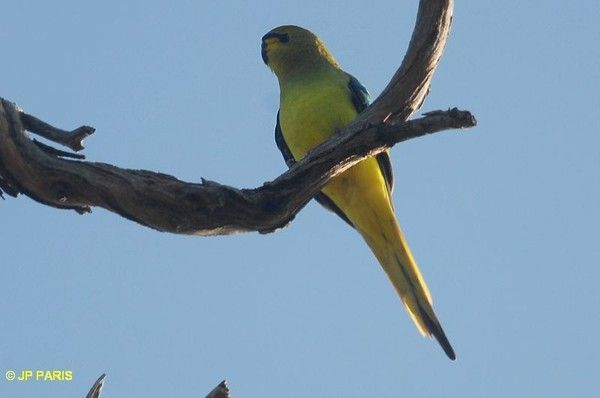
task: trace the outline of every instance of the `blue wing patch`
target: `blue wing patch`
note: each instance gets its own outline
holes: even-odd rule
[[[371,100],[368,92],[366,88],[353,76],[347,73],[346,74],[349,80],[348,85],[351,95],[351,99],[354,106],[358,113],[360,113],[369,106]]]
[[[358,113],[360,113],[368,107],[370,103],[370,96],[366,88],[353,76],[347,73],[346,74],[349,80],[348,85],[351,95],[351,99],[354,106]],[[376,156],[381,171],[384,177],[389,192],[392,192],[394,183],[392,166],[388,152],[386,151]]]

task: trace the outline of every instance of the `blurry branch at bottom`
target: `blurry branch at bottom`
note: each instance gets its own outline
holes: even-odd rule
[[[226,384],[225,379],[206,396],[206,398],[229,398],[229,390]],[[106,375],[107,374],[102,374],[96,381],[91,388],[85,398],[100,398]]]
[[[101,396],[101,392],[104,385],[104,380],[106,376],[106,374],[102,374],[96,381],[91,388],[86,396],[86,398],[98,398]]]

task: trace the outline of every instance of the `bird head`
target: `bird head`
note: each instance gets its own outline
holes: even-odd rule
[[[261,49],[262,57],[266,65],[270,67],[279,78],[289,77],[293,75],[315,69],[321,66],[338,67],[338,64],[321,39],[308,30],[297,26],[287,25],[275,28],[263,36]]]

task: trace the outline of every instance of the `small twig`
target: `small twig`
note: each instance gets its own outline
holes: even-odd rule
[[[229,389],[226,384],[226,380],[223,380],[220,384],[211,391],[206,397],[207,398],[228,398],[230,397],[229,393]]]
[[[384,125],[381,129],[384,135],[391,145],[404,140],[415,138],[440,131],[451,129],[460,129],[473,127],[477,125],[477,119],[468,111],[462,111],[455,107],[447,110],[436,110],[423,113],[424,117],[410,120],[392,123]],[[406,135],[406,131],[410,131],[410,135],[403,139],[403,135]]]
[[[41,149],[48,154],[55,157],[61,157],[68,158],[84,160],[86,155],[74,153],[59,150],[43,143],[33,138],[34,145],[35,144]]]
[[[98,398],[101,396],[101,392],[103,387],[106,374],[102,374],[96,381],[91,388],[86,396],[86,398]]]
[[[81,126],[74,130],[70,131],[59,129],[35,117],[24,112],[20,112],[21,123],[26,130],[62,145],[66,146],[75,151],[79,151],[84,149],[83,140],[95,132],[95,128],[88,126]]]

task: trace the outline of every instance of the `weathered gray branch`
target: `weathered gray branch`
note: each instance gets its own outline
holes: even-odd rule
[[[3,188],[9,193],[21,192],[40,202],[56,207],[74,209],[80,212],[89,211],[90,206],[100,206],[151,228],[174,233],[207,235],[249,231],[271,231],[286,224],[320,189],[330,178],[366,157],[382,151],[397,142],[447,129],[473,126],[475,121],[469,112],[455,110],[441,111],[406,122],[366,125],[353,134],[342,132],[311,152],[304,159],[278,178],[255,189],[239,189],[204,180],[200,183],[187,183],[168,175],[148,171],[123,169],[107,164],[63,159],[52,156],[41,150],[25,135],[18,110],[12,103],[2,99],[0,103],[0,173]]]
[[[21,112],[21,120],[27,130],[48,139],[66,146],[75,151],[79,151],[83,149],[83,140],[95,132],[95,128],[87,126],[82,126],[72,131],[67,131],[58,129],[35,117],[24,112]]]
[[[297,213],[331,178],[366,157],[379,153],[398,142],[447,129],[475,126],[475,119],[468,111],[438,111],[410,121],[405,121],[422,103],[428,91],[432,75],[443,51],[451,25],[453,0],[421,0],[414,32],[404,61],[382,94],[353,122],[317,148],[280,177],[256,189],[239,189],[206,180],[199,183],[184,182],[168,175],[142,170],[127,170],[103,163],[69,160],[61,157],[71,156],[33,143],[24,130],[29,130],[77,151],[83,149],[82,140],[94,132],[93,128],[84,126],[69,132],[58,129],[22,111],[10,102],[2,99],[0,103],[0,189],[12,196],[22,193],[49,206],[87,212],[94,206],[102,207],[151,228],[172,233],[207,235],[252,231],[270,232],[289,223]]]
[[[372,122],[390,119],[406,120],[416,111],[420,108],[429,91],[432,77],[442,55],[451,28],[454,0],[421,0],[419,4],[416,22],[408,49],[400,66],[386,87],[373,103],[371,107],[361,114],[357,122],[368,120]]]

